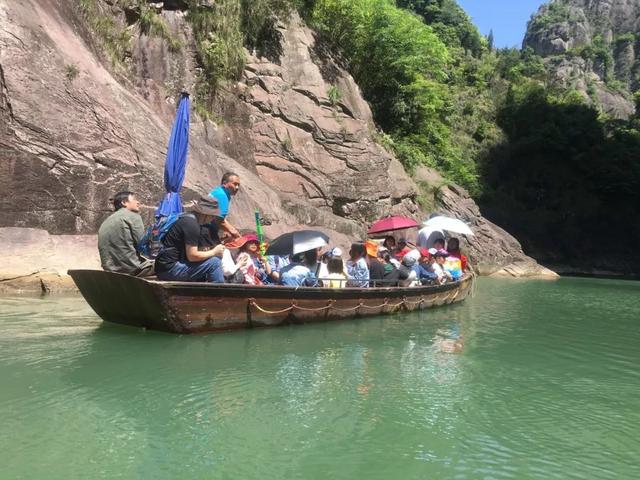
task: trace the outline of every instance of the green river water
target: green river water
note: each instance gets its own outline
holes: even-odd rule
[[[480,279],[477,296],[460,305],[409,315],[201,336],[178,336],[103,324],[80,298],[0,298],[0,479],[139,478],[256,479],[640,479],[640,282],[565,279],[555,282]],[[451,353],[453,341],[461,345],[460,353]]]

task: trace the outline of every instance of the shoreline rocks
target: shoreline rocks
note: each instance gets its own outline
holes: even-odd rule
[[[97,247],[97,235],[50,235],[45,229],[6,227],[0,229],[0,244],[4,245],[7,254],[0,269],[0,295],[25,294],[39,294],[77,292],[76,286],[66,273],[69,268],[101,269]]]

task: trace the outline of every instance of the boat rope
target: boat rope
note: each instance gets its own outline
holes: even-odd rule
[[[328,300],[326,306],[312,308],[299,306],[294,300],[289,307],[277,310],[269,310],[261,306],[257,303],[255,298],[248,298],[248,304],[250,307],[254,307],[262,313],[270,315],[276,315],[285,313],[296,310],[311,312],[315,312],[332,309],[338,312],[346,313],[355,311],[359,309],[365,309],[374,310],[381,309],[385,307],[389,307],[393,309],[405,306],[405,307],[421,305],[425,303],[425,300],[422,296],[418,301],[412,302],[405,297],[403,297],[402,301],[394,304],[389,303],[389,298],[385,299],[384,303],[377,305],[366,305],[361,299],[356,306],[345,308],[339,308],[335,306],[335,300]]]
[[[263,313],[267,314],[271,314],[273,315],[285,313],[290,311],[293,310],[293,305],[287,308],[286,308],[279,310],[272,310],[274,311],[267,310],[259,306],[255,301],[255,299],[251,298],[249,300],[249,305],[254,307]]]

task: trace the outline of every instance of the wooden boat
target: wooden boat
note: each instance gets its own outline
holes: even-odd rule
[[[317,322],[415,311],[462,301],[470,295],[473,289],[474,277],[469,274],[457,282],[434,286],[329,289],[325,288],[215,284],[195,282],[171,282],[143,279],[121,274],[95,270],[69,270],[69,274],[90,306],[103,320],[126,325],[176,333],[203,333],[246,328],[275,326],[296,323]]]

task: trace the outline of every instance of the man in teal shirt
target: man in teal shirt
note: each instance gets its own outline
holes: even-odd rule
[[[240,237],[240,233],[226,218],[228,214],[232,196],[236,195],[240,187],[240,180],[238,174],[231,172],[225,172],[221,180],[221,185],[212,190],[209,195],[217,200],[222,220],[220,227],[229,234],[232,238],[236,238]]]
[[[115,212],[104,221],[98,230],[98,245],[102,268],[106,271],[121,273],[142,277],[153,275],[153,262],[142,257],[137,250],[137,246],[145,231],[142,219],[139,213],[139,202],[132,192],[124,191],[116,194],[113,199]]]

